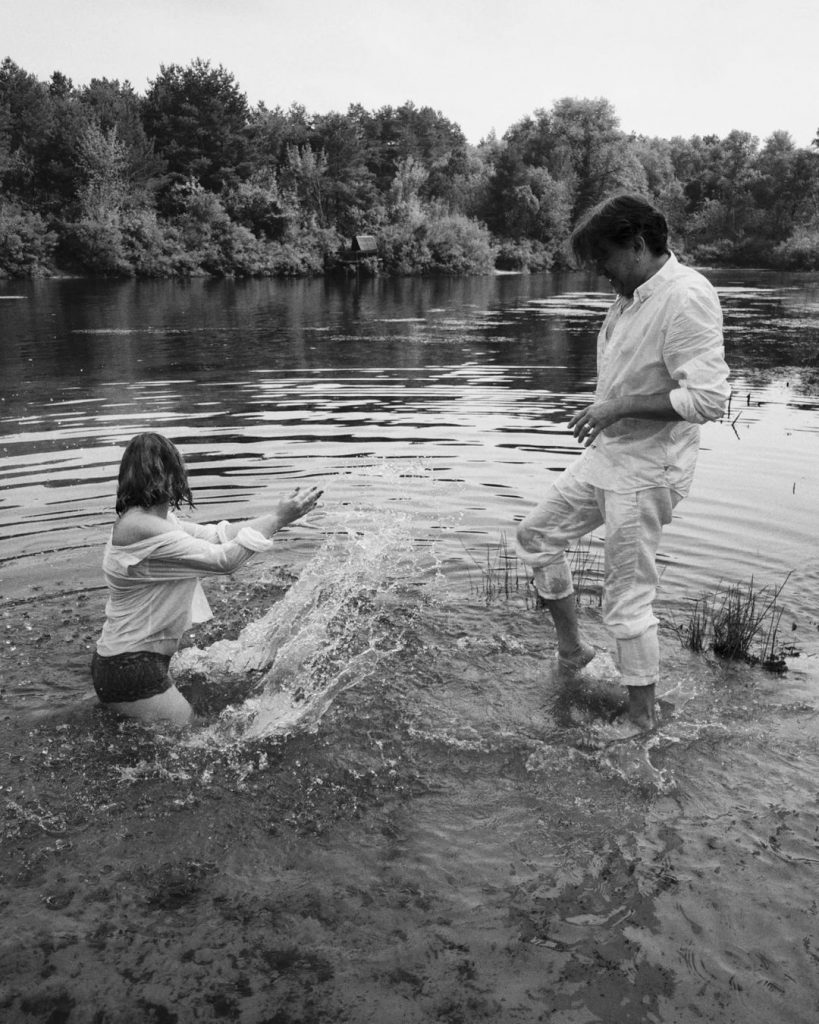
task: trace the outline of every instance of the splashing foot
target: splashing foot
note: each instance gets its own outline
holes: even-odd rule
[[[565,652],[558,650],[558,666],[561,672],[570,673],[577,673],[585,666],[592,661],[596,653],[595,647],[581,640],[576,647]]]
[[[651,731],[657,727],[657,715],[655,705],[655,685],[647,686],[628,686],[628,707],[626,713],[627,720],[642,731]]]

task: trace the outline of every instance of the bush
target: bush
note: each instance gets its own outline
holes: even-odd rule
[[[29,212],[11,204],[0,204],[0,277],[29,277],[46,275],[52,271],[54,254],[57,243],[57,235],[48,229],[45,220],[38,214]]]
[[[555,262],[553,249],[545,244],[534,240],[524,239],[518,241],[510,239],[503,239],[498,243],[495,264],[498,269],[505,270],[527,272],[537,272],[551,269]]]
[[[798,230],[792,234],[790,238],[776,246],[773,252],[773,256],[777,266],[783,269],[796,270],[810,270],[819,269],[819,227],[807,227]]]
[[[238,225],[226,219],[214,226],[202,255],[201,264],[204,270],[216,276],[252,276],[263,275],[270,272],[263,245],[248,228]]]
[[[198,271],[198,266],[181,244],[178,232],[171,226],[160,221],[153,210],[145,209],[131,212],[123,216],[121,228],[123,253],[135,274],[141,277],[162,278],[172,276],[188,276]]]
[[[227,213],[233,221],[249,229],[258,238],[282,241],[292,219],[284,208],[275,180],[266,181],[258,178],[247,182],[240,182],[228,190],[223,190],[222,203]]]
[[[86,270],[103,275],[132,276],[134,271],[126,256],[123,245],[123,237],[119,225],[115,221],[100,222],[89,219],[83,219],[73,222],[65,222],[61,225],[59,253],[60,260],[78,264]]]
[[[383,267],[387,272],[406,275],[432,273],[459,274],[481,274],[491,272],[494,266],[496,251],[488,231],[483,225],[461,214],[438,213],[434,210],[426,209],[421,213],[382,227],[379,231],[379,254]]]
[[[691,261],[709,266],[730,265],[734,262],[734,243],[727,239],[720,239],[710,242],[697,244],[689,243],[689,250]]]
[[[431,219],[427,225],[427,244],[430,255],[430,269],[435,272],[451,274],[488,274],[494,269],[496,252],[487,229],[477,222],[461,214],[448,214]]]
[[[430,269],[431,257],[426,240],[426,232],[423,224],[413,225],[410,221],[385,225],[379,232],[379,252],[384,270],[389,273],[408,275],[415,273],[423,273]]]
[[[173,227],[178,237],[180,249],[187,259],[189,274],[193,266],[215,276],[287,276],[322,273],[325,254],[334,250],[340,243],[340,236],[333,229],[323,229],[309,223],[298,229],[290,229],[280,241],[258,237],[250,227],[232,220],[219,197],[193,182],[177,187],[176,199],[179,212],[173,221]],[[233,203],[239,193],[226,193],[226,201]]]
[[[719,238],[712,241],[691,245],[690,258],[698,263],[713,266],[754,267],[768,267],[772,265],[772,256],[770,246],[765,239],[755,236],[742,236],[736,239]]]

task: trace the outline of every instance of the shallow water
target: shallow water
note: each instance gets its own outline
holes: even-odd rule
[[[819,292],[794,278],[721,274],[727,346],[735,374],[731,413],[705,430],[695,488],[665,536],[662,555],[663,720],[649,740],[619,741],[605,724],[619,697],[610,646],[591,592],[583,613],[601,653],[585,672],[587,697],[573,699],[553,669],[554,638],[504,543],[545,484],[577,451],[564,423],[594,384],[594,331],[608,300],[588,278],[533,276],[438,282],[126,284],[67,282],[0,287],[4,335],[0,519],[4,625],[2,757],[4,925],[0,933],[0,1006],[10,1021],[539,1021],[813,1021],[817,1016],[818,700],[817,403],[802,363],[819,350]],[[320,510],[282,536],[278,554],[206,585],[217,619],[188,638],[175,664],[181,681],[208,710],[208,727],[180,737],[110,720],[88,698],[87,664],[103,611],[98,568],[122,442],[145,426],[168,433],[188,456],[201,519],[255,515],[292,482],[317,481],[326,489]],[[799,650],[783,676],[682,650],[675,630],[704,589],[751,578],[782,590],[782,630]]]

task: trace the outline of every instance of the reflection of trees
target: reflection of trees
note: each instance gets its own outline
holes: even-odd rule
[[[792,366],[815,366],[819,361],[819,288],[813,281],[794,289],[793,278],[774,273],[756,272],[748,276],[747,287],[735,289],[736,275],[716,272],[710,275],[718,288],[725,277],[727,286],[721,293],[724,318],[726,352],[729,363],[734,366],[765,368]]]
[[[1,355],[7,389],[25,388],[27,405],[46,408],[65,394],[94,401],[94,411],[115,421],[160,418],[206,417],[221,425],[240,416],[252,421],[259,416],[259,384],[296,371],[334,375],[352,370],[386,367],[385,381],[371,380],[362,395],[352,388],[345,396],[349,411],[367,412],[377,400],[390,415],[398,415],[410,389],[425,391],[413,404],[416,416],[425,402],[440,408],[466,382],[439,374],[435,367],[493,367],[496,371],[480,385],[489,391],[538,391],[560,395],[587,388],[595,373],[595,337],[599,320],[596,310],[579,319],[548,312],[537,301],[558,295],[561,289],[587,290],[590,282],[577,275],[566,281],[544,276],[499,277],[456,279],[369,279],[355,285],[329,279],[231,282],[196,279],[182,284],[150,281],[98,282],[81,279],[33,283],[27,290],[28,298],[9,307],[8,338]],[[348,386],[339,378],[333,386],[340,394]],[[308,422],[314,412],[305,404]]]
[[[554,280],[532,277],[431,280],[405,279],[372,279],[356,287],[327,280],[220,282],[198,279],[187,283],[63,281],[36,285],[29,302],[20,303],[18,322],[60,375],[88,374],[109,381],[168,375],[180,370],[204,372],[226,366],[239,371],[297,365],[341,365],[371,365],[382,353],[404,365],[471,359],[528,364],[564,360],[583,366],[588,339],[596,333],[598,319],[594,312],[579,322],[526,305],[530,300],[555,294]]]

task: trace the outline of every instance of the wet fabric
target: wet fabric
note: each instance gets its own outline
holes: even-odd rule
[[[125,653],[110,657],[104,657],[95,652],[92,658],[91,673],[95,691],[101,703],[124,703],[148,698],[162,694],[173,685],[168,672],[171,657],[147,651]]]
[[[609,427],[580,455],[573,469],[578,479],[605,490],[623,492],[657,486],[669,487],[683,495],[688,494],[698,454],[701,424],[721,417],[730,392],[722,335],[722,315],[716,290],[699,272],[681,265],[672,254],[660,270],[636,289],[630,302],[621,297],[612,304],[600,329],[597,342],[598,379],[594,401],[667,393],[680,420],[664,421],[641,418],[623,418]]]
[[[152,650],[162,654],[172,654],[183,634],[192,624],[206,621],[213,615],[198,578],[203,574],[224,574],[234,572],[256,552],[269,550],[273,545],[257,531],[245,525],[232,540],[225,533],[228,523],[201,525],[181,520],[170,512],[167,519],[177,529],[128,545],[114,545],[109,538],[103,557],[103,572],[109,593],[103,630],[96,651],[106,657],[141,650]]]
[[[652,608],[658,581],[656,558],[663,527],[670,522],[673,508],[681,497],[668,488],[658,487],[625,494],[604,491],[577,480],[569,470],[555,482],[544,500],[521,522],[517,536],[519,557],[532,570],[536,589],[545,600],[557,600],[573,594],[572,576],[566,550],[573,542],[605,524],[604,554],[603,620],[617,641],[618,659],[623,685],[640,686],[655,684],[659,670],[659,651],[657,639],[657,621]]]

